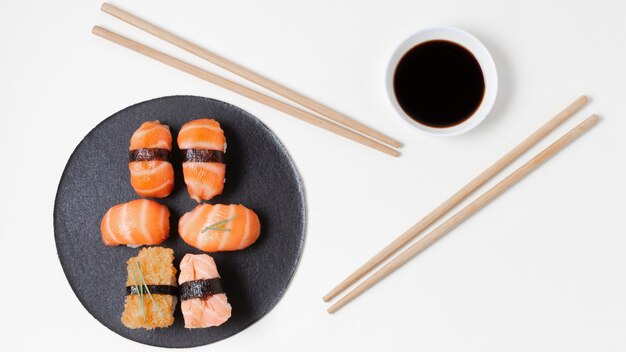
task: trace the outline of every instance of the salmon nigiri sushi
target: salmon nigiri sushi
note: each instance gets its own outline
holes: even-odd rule
[[[144,197],[164,198],[170,194],[174,185],[174,171],[169,158],[172,147],[172,137],[168,126],[162,124],[158,121],[149,121],[142,124],[134,133],[131,138],[130,145],[130,158],[129,162],[130,178],[131,184],[137,194]]]
[[[205,200],[209,200],[215,196],[222,193],[224,186],[226,166],[224,162],[224,154],[226,150],[226,141],[224,133],[219,124],[216,120],[204,118],[191,121],[183,125],[178,135],[177,141],[183,155],[183,173],[185,182],[189,193],[192,198],[198,202]]]
[[[249,246],[257,240],[260,234],[260,224],[259,219],[256,213],[242,205],[202,204],[180,217],[178,227],[179,233],[183,240],[190,245],[206,252],[231,251],[243,249]]]
[[[205,254],[186,254],[183,258],[180,264],[180,275],[178,280],[182,311],[186,328],[203,328],[221,325],[231,317],[231,307],[223,290],[220,280],[220,276],[213,258]]]
[[[101,222],[101,227],[102,239],[105,245],[111,246],[124,245],[134,246],[159,244],[169,237],[169,219],[170,213],[168,207],[151,200],[143,199],[139,199],[125,203],[116,205],[109,209],[104,216]]]

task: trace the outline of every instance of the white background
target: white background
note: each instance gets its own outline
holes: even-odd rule
[[[56,188],[67,159],[80,140],[100,121],[128,105],[160,96],[190,94],[221,99],[249,111],[271,127],[289,150],[305,182],[308,210],[307,239],[301,263],[284,298],[265,318],[236,336],[202,349],[215,351],[370,350],[471,351],[626,351],[626,233],[625,218],[626,180],[626,9],[623,1],[321,1],[115,1],[117,5],[404,141],[403,156],[395,159],[340,138],[153,61],[90,34],[91,26],[100,24],[226,76],[221,70],[167,45],[99,11],[99,1],[1,1],[0,6],[0,271],[0,347],[103,351],[154,350],[117,336],[89,315],[76,298],[63,275],[54,244],[52,211]],[[495,108],[484,124],[466,135],[447,139],[426,137],[409,130],[395,114],[385,95],[384,75],[388,59],[399,43],[416,31],[432,25],[455,25],[476,35],[491,50],[500,74],[500,90]],[[415,259],[334,316],[327,315],[321,296],[341,279],[582,93],[593,99],[587,108],[527,155],[526,159],[590,113],[598,112],[603,119],[596,128]]]

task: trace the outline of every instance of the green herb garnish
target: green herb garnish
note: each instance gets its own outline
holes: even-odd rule
[[[143,286],[137,284],[138,281],[137,276],[133,267],[132,262],[131,261],[130,267],[133,277],[134,286],[136,290],[138,293],[140,302],[142,306],[142,310],[144,321],[145,324],[147,322],[146,313],[145,303],[143,297]]]
[[[164,315],[159,306],[153,298],[150,292],[142,273],[139,262],[135,260],[135,262],[137,266],[142,284],[149,296],[149,297],[153,303],[153,304],[157,309],[157,310],[163,319],[165,318]]]
[[[236,214],[230,218],[223,220],[217,222],[204,228],[201,232],[202,233],[206,232],[207,231],[230,231],[230,229],[224,227],[226,224],[236,218]]]

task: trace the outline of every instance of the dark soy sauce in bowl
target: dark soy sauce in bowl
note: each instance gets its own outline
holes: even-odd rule
[[[400,106],[407,115],[417,122],[424,125],[437,128],[451,127],[462,123],[474,114],[480,105],[485,94],[485,82],[482,70],[479,63],[472,53],[463,46],[447,40],[432,40],[418,44],[406,53],[400,60],[395,70],[393,81],[394,94]]]

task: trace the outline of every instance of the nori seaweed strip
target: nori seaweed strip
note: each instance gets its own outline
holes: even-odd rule
[[[179,292],[181,301],[190,299],[195,298],[205,298],[209,296],[217,294],[224,293],[221,283],[220,278],[215,278],[211,279],[206,279],[185,282],[179,285]]]
[[[146,285],[149,291],[153,294],[159,294],[177,296],[178,292],[177,287],[168,285]],[[136,286],[126,286],[126,295],[132,295],[139,294]],[[145,289],[144,287],[144,291],[146,291]]]
[[[136,149],[130,151],[129,156],[129,162],[140,161],[153,161],[158,160],[170,162],[170,151],[166,149],[158,148],[140,148]]]
[[[183,162],[208,162],[225,163],[224,153],[222,151],[203,149],[181,149],[183,156]]]

